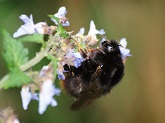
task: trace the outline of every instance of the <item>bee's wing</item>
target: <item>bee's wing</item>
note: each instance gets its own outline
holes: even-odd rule
[[[96,80],[100,74],[101,70],[101,68],[102,67],[98,66],[95,72],[92,76],[90,81],[90,85],[86,87],[85,91],[87,92],[85,93],[81,93],[80,97],[76,99],[74,103],[72,104],[70,108],[71,110],[75,110],[75,111],[85,107],[89,105],[96,99],[100,96],[98,95],[101,90],[100,91],[96,83]]]
[[[92,94],[86,94],[82,95],[82,97],[78,99],[76,99],[74,103],[70,106],[70,109],[75,111],[85,107],[91,104],[97,97],[96,95],[91,93]]]

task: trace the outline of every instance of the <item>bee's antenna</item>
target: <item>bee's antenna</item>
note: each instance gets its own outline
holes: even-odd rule
[[[112,42],[104,36],[100,34],[99,35],[107,41]]]
[[[118,41],[118,45],[122,47],[123,49],[123,47]]]

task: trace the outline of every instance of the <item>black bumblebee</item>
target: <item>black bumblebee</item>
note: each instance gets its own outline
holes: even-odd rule
[[[81,64],[81,66],[77,68],[73,66],[64,65],[64,69],[69,72],[65,72],[65,79],[62,83],[63,87],[69,95],[75,97],[75,101],[74,102],[69,109],[74,110],[78,110],[89,105],[90,104],[96,99],[110,92],[111,89],[121,80],[124,75],[124,65],[119,47],[120,45],[117,41],[113,40],[109,41],[102,41],[99,47],[95,49],[94,49],[87,55],[84,51],[80,50],[81,54],[85,59]]]

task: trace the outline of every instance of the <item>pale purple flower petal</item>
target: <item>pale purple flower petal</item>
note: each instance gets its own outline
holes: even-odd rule
[[[69,26],[70,25],[69,21],[64,22],[66,23],[62,23],[62,26]]]
[[[90,28],[88,34],[89,35],[91,35],[102,34],[102,35],[106,33],[105,32],[103,29],[99,30],[97,30],[95,24],[93,20],[91,20],[90,24]]]
[[[96,38],[96,34],[101,34],[101,35],[105,34],[105,31],[103,29],[99,30],[97,30],[93,20],[91,20],[90,24],[90,28],[88,34],[88,39],[89,37],[88,41],[89,39],[89,45],[93,45],[97,43],[98,41],[97,36]]]
[[[129,56],[133,56],[130,54],[130,50],[126,48],[127,44],[126,38],[122,38],[120,41],[120,44],[123,46],[119,46],[122,56],[122,60],[123,59]]]
[[[22,103],[24,110],[27,110],[29,104],[32,99],[37,100],[38,100],[38,95],[35,93],[30,92],[30,87],[28,86],[23,86],[21,92]]]
[[[65,15],[66,15],[67,12],[65,7],[60,7],[57,13],[53,15],[56,17],[60,19],[60,24],[61,22],[62,26],[69,26],[70,24],[68,20]],[[50,19],[57,25],[58,25],[58,22],[54,19]]]
[[[44,34],[44,30],[45,30],[43,26],[47,24],[44,22],[37,23],[36,26],[33,21],[33,17],[31,13],[30,18],[26,15],[22,15],[19,17],[24,23],[24,25],[20,26],[20,27],[13,35],[14,38],[16,38],[23,35],[37,33]]]
[[[39,97],[39,114],[43,114],[45,111],[48,105],[56,106],[57,104],[56,100],[52,97],[55,95],[59,95],[61,91],[60,89],[55,88],[51,79],[47,79],[49,80],[44,81],[41,87]]]
[[[85,31],[85,28],[81,27],[83,28],[80,28],[79,32],[75,35],[77,36],[84,35]]]
[[[61,6],[56,14],[54,14],[55,17],[60,18],[61,18],[66,15],[67,12],[65,7],[63,6],[62,8]]]
[[[75,52],[72,50],[70,50],[66,56],[67,58],[71,60],[71,59],[74,60],[70,62],[73,62],[74,65],[77,69],[80,65],[81,67],[81,62],[85,61],[84,60],[84,59],[79,52]]]
[[[79,52],[75,52],[77,53],[73,53],[73,57],[75,57],[74,64],[75,67],[77,68],[82,65],[81,64],[84,60],[84,59]]]
[[[62,71],[57,70],[58,79],[61,80],[59,79],[65,80],[65,77]]]

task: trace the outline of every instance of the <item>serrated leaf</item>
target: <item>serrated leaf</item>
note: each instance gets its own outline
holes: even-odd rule
[[[57,73],[57,66],[58,66],[57,62],[59,62],[56,60],[58,59],[53,56],[49,54],[48,53],[47,59],[50,60],[51,60],[53,66],[54,74],[53,72],[54,76],[54,81],[56,79]]]
[[[44,35],[42,34],[35,33],[32,35],[27,35],[23,37],[20,37],[18,40],[18,41],[23,42],[30,42],[39,43],[43,44],[44,42]]]
[[[11,88],[14,87],[19,87],[23,85],[24,84],[28,84],[26,83],[32,82],[32,79],[23,72],[17,67],[14,67],[10,72],[8,79],[5,81],[1,87],[5,89]]]
[[[12,70],[15,66],[19,66],[18,67],[24,64],[28,61],[28,49],[26,48],[24,48],[23,44],[10,36],[8,32],[4,31],[3,32],[3,37],[4,35],[3,42],[3,46],[4,50],[3,51],[3,55],[7,63],[7,65],[9,69],[10,70]]]

